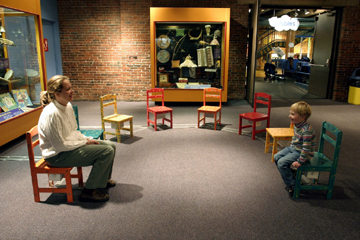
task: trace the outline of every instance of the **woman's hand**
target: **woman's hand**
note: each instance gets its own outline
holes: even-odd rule
[[[99,142],[97,142],[97,141],[92,139],[88,139],[86,145],[97,144],[99,144]]]

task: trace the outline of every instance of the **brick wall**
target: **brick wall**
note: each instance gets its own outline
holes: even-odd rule
[[[130,101],[145,101],[145,91],[151,86],[150,45],[150,7],[226,7],[231,8],[229,69],[228,94],[228,99],[244,99],[245,95],[244,87],[245,83],[247,29],[248,23],[248,5],[238,5],[237,0],[225,1],[205,1],[133,0],[58,0],[61,48],[64,74],[70,77],[75,92],[76,100],[98,100],[100,96],[110,93],[117,93],[119,100]]]
[[[333,100],[343,101],[347,101],[348,95],[348,88],[349,90],[348,81],[349,77],[355,69],[360,68],[360,7],[344,7],[339,43],[339,47],[337,63],[334,86],[333,96]]]

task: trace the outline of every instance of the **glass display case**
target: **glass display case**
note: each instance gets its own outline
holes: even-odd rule
[[[0,130],[2,137],[0,144],[1,145],[23,134],[32,127],[36,125],[37,121],[42,109],[40,106],[40,93],[44,88],[43,65],[44,54],[42,47],[40,32],[41,25],[40,0],[33,0],[12,2],[0,0]]]
[[[215,87],[223,90],[222,101],[227,102],[227,89],[229,46],[229,35],[230,9],[226,8],[150,8],[151,46],[151,69],[152,73],[151,86],[154,88],[164,88],[164,97],[165,101],[192,102],[199,102],[203,101],[203,88]]]
[[[222,40],[224,25],[223,23],[209,23],[204,22],[200,23],[156,23],[156,47],[157,71],[156,87],[184,89],[201,89],[205,87],[210,87],[223,88],[224,85],[222,75],[221,63],[224,58],[222,49],[223,49]]]

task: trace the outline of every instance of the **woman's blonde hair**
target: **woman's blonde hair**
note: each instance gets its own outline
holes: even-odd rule
[[[44,107],[50,103],[55,99],[55,92],[61,93],[60,92],[62,91],[63,87],[63,83],[65,80],[69,80],[69,78],[65,76],[60,75],[56,75],[52,77],[51,77],[47,83],[47,91],[45,91],[41,92],[40,97],[40,101],[42,106]]]
[[[311,108],[309,104],[303,101],[302,101],[295,103],[291,105],[290,110],[294,111],[295,112],[301,116],[304,116],[306,120],[310,117],[312,112]]]

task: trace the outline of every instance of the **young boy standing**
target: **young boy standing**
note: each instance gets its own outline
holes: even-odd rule
[[[314,156],[316,141],[315,137],[315,133],[313,129],[309,123],[307,123],[307,119],[311,116],[311,109],[310,105],[303,101],[295,103],[290,107],[290,114],[289,116],[290,120],[294,125],[294,137],[292,138],[291,145],[285,148],[276,154],[275,153],[274,159],[283,180],[286,185],[286,189],[291,196],[293,194],[293,190],[295,183],[295,178],[292,172],[291,167],[297,168],[304,164],[309,163],[310,159]]]

